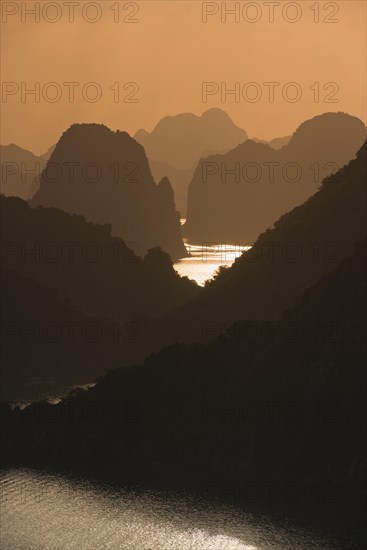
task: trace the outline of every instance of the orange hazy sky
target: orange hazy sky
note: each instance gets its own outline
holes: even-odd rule
[[[15,143],[40,155],[74,122],[95,122],[132,133],[142,127],[150,131],[162,117],[183,112],[201,113],[211,107],[221,107],[252,137],[268,139],[289,134],[304,120],[325,111],[345,111],[366,121],[366,4],[365,0],[330,2],[301,0],[271,2],[208,2],[181,0],[127,2],[111,0],[99,2],[75,1],[71,7],[66,1],[9,2],[2,0],[2,51],[1,144]],[[213,83],[213,93],[203,102],[202,89],[204,81]],[[224,95],[225,88],[234,89],[236,81],[241,96]],[[269,82],[279,83],[274,89],[274,101],[270,102]],[[26,90],[38,86],[40,97],[25,94]],[[24,7],[39,10],[39,22]],[[73,103],[70,98],[71,86],[64,82],[75,82]],[[230,15],[220,9],[236,9],[238,15]],[[102,94],[98,101],[92,102],[97,91]],[[301,92],[300,101],[289,101]],[[129,97],[136,99],[133,103],[125,102]],[[120,92],[119,102],[116,96],[117,86]],[[251,103],[256,93],[260,99]],[[136,83],[123,90],[128,82]],[[207,21],[203,23],[203,14],[207,13]],[[286,85],[291,82],[297,83],[297,87]],[[91,81],[98,85],[86,87]],[[324,103],[329,98],[337,102]],[[58,93],[58,101],[52,102]]]

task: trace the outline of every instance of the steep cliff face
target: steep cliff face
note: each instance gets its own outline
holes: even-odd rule
[[[164,191],[156,184],[152,176],[143,147],[125,132],[113,132],[103,125],[91,124],[78,124],[72,126],[62,135],[41,176],[40,188],[31,202],[32,206],[40,205],[57,207],[67,212],[84,215],[88,221],[102,224],[109,223],[112,227],[112,234],[123,238],[137,254],[144,255],[149,248],[159,246],[175,259],[184,256],[186,252],[180,232],[179,214],[176,212],[172,195],[166,189],[170,183],[166,183]]]
[[[343,113],[326,113],[305,122],[298,128],[288,143],[278,150],[267,145],[249,140],[223,155],[215,155],[200,160],[189,188],[187,221],[184,227],[184,234],[194,241],[237,242],[244,245],[255,241],[259,234],[274,223],[283,214],[296,206],[301,204],[316,191],[325,177],[335,172],[352,159],[366,138],[366,130],[364,124],[358,119]]]
[[[153,176],[156,181],[160,181],[164,176],[168,178],[174,190],[174,200],[176,209],[179,211],[181,218],[185,218],[187,209],[187,193],[190,182],[191,182],[195,167],[184,170],[177,169],[168,163],[151,160],[149,158],[149,163]]]

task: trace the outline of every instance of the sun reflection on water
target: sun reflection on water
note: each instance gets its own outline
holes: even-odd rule
[[[294,528],[275,526],[268,518],[247,513],[227,505],[209,503],[187,496],[146,492],[131,492],[118,488],[107,487],[80,480],[70,480],[60,475],[53,475],[26,469],[13,469],[0,473],[1,519],[1,548],[8,550],[207,550],[339,550],[347,550],[347,546],[325,541]]]
[[[190,256],[182,258],[174,264],[174,268],[182,277],[186,276],[191,279],[195,280],[200,286],[204,286],[206,281],[212,279],[216,271],[222,266],[230,267],[237,258],[242,255],[242,253],[250,249],[250,246],[243,246],[239,244],[225,244],[211,243],[193,244],[185,240],[185,245]]]

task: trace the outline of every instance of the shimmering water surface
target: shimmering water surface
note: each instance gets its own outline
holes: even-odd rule
[[[14,469],[0,473],[1,499],[1,549],[6,550],[174,550],[344,550],[353,546],[322,540],[294,529],[275,526],[265,519],[219,504],[210,506],[192,498],[150,493],[136,493],[104,487],[84,481],[70,480],[60,476],[22,469]]]
[[[180,276],[185,276],[196,281],[202,287],[207,280],[211,279],[220,266],[230,266],[236,258],[240,256],[244,250],[250,247],[245,248],[238,245],[209,243],[197,244],[192,244],[185,240],[185,244],[190,256],[185,258],[182,258],[174,264],[174,268],[178,272]]]
[[[219,267],[224,266],[231,266],[235,259],[252,247],[239,244],[227,244],[210,242],[196,243],[191,243],[188,239],[184,239],[185,246],[190,256],[179,259],[174,265],[175,270],[183,277],[185,276],[196,281],[200,286],[204,286],[206,281],[212,279]],[[181,225],[184,225],[187,219],[181,218]]]
[[[245,251],[252,247],[239,244],[228,244],[208,242],[204,243],[192,243],[188,240],[184,238],[185,246],[190,256],[178,260],[174,265],[175,270],[183,277],[185,276],[196,281],[200,286],[204,286],[206,281],[212,279],[217,270],[222,266],[230,267],[235,260]],[[181,225],[185,224],[186,218],[181,219]]]

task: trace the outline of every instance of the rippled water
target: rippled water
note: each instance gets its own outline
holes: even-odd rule
[[[191,243],[188,239],[184,239],[185,246],[190,256],[179,259],[174,265],[175,270],[183,277],[185,276],[196,281],[200,286],[204,286],[206,281],[212,279],[219,267],[224,266],[231,266],[235,259],[241,255],[245,251],[252,247],[239,244],[228,244],[208,242],[204,243]],[[184,225],[187,219],[181,218],[181,225]]]
[[[276,527],[267,520],[224,506],[211,506],[195,499],[147,493],[140,494],[104,487],[83,481],[71,481],[58,475],[51,475],[23,469],[13,469],[0,474],[1,500],[1,549],[9,550],[182,550],[345,550],[354,546],[342,546],[309,536],[300,531]]]
[[[200,286],[204,286],[206,281],[212,279],[219,267],[224,266],[231,266],[235,259],[241,255],[246,250],[251,247],[238,244],[223,244],[210,242],[202,243],[191,243],[188,239],[184,239],[185,246],[190,256],[179,259],[174,265],[175,270],[183,277],[186,276],[191,279],[196,281]],[[181,218],[181,225],[184,225],[187,219]]]

